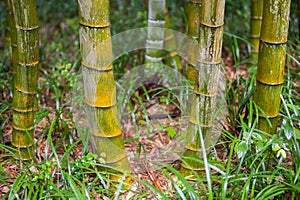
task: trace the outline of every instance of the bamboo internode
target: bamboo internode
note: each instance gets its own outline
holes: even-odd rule
[[[254,96],[254,100],[259,107],[263,110],[265,114],[259,113],[260,117],[258,127],[261,130],[272,134],[276,134],[277,121],[279,113],[280,101],[280,94],[282,89],[282,85],[284,81],[284,72],[286,52],[286,45],[288,33],[289,22],[290,0],[264,0],[263,11],[263,16],[261,32],[261,37],[258,61],[256,82],[256,90]],[[270,127],[268,120],[272,123]]]

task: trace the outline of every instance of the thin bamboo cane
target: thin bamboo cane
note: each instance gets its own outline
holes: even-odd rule
[[[263,0],[251,0],[251,15],[250,32],[249,36],[251,47],[251,51],[252,61],[256,63],[258,58],[259,46],[260,35],[262,19],[263,5]]]
[[[162,61],[162,51],[164,43],[164,30],[163,30],[165,22],[164,17],[165,4],[165,0],[149,0],[148,3],[148,30],[146,44],[146,63],[150,64],[153,63],[158,63]],[[162,28],[160,29],[152,29],[154,28]]]
[[[36,96],[37,92],[39,46],[39,40],[38,21],[36,9],[36,4],[35,0],[12,0],[16,31],[16,35],[17,45],[15,45],[12,38],[12,48],[18,47],[14,81],[14,93],[12,106],[13,114],[13,122],[12,145],[18,148],[20,154],[20,158],[26,160],[31,158],[31,154],[30,149],[33,144],[34,120],[34,114],[37,109],[37,100]]]
[[[12,12],[13,14],[12,9],[12,7],[10,1],[11,0],[6,0],[6,21],[4,22],[6,22],[5,26],[6,24],[5,31],[5,38],[7,44],[8,42],[9,46],[11,41],[10,24],[10,19],[13,17]]]
[[[203,156],[202,152],[202,148],[200,140],[200,131],[201,131],[207,151],[210,147],[210,139],[212,132],[218,89],[218,84],[220,72],[220,68],[222,65],[222,43],[224,19],[225,0],[202,0],[202,6],[200,16],[199,37],[200,57],[196,67],[196,82],[194,88],[194,92],[188,129],[183,162],[181,171],[184,176],[188,176],[192,179],[195,179],[194,172],[195,172],[202,176],[204,172],[204,166],[199,162],[186,159],[184,157],[190,157],[202,160]]]
[[[176,67],[179,72],[182,73],[183,67],[182,69],[181,59],[177,52],[176,51],[176,43],[175,41],[173,32],[169,31],[168,30],[165,34],[164,39],[164,49],[172,49],[173,51],[168,54],[166,60],[168,66]],[[171,25],[169,13],[167,8],[165,8],[164,15],[164,19],[165,21],[164,28],[170,29]]]
[[[11,57],[12,73],[14,77],[16,71],[17,65],[17,55],[18,57],[17,50],[17,32],[15,20],[13,12],[12,4],[12,0],[7,0],[8,14],[9,32],[10,39],[11,53]]]
[[[201,4],[202,0],[184,0],[184,5],[185,11],[187,15],[188,21],[188,35],[198,41],[199,33],[199,20],[201,9]],[[195,66],[188,62],[186,75],[188,80],[189,80],[192,85],[195,83],[196,79],[196,74],[197,74]],[[192,49],[190,50],[192,51],[188,52],[189,56],[195,56],[195,55]]]
[[[300,0],[297,1],[298,13],[298,38],[300,42]]]
[[[80,46],[82,58],[82,68],[84,84],[85,101],[90,129],[91,136],[90,140],[94,151],[99,157],[104,159],[106,164],[124,172],[131,172],[128,160],[126,155],[118,113],[116,105],[116,87],[114,81],[112,61],[112,51],[111,42],[108,42],[111,36],[110,31],[109,8],[109,0],[78,0],[79,7],[80,39]]]
[[[261,130],[272,134],[276,133],[280,102],[280,95],[284,78],[284,72],[286,52],[286,45],[288,33],[290,5],[290,0],[264,0],[263,11],[263,16],[261,32],[261,37],[259,53],[257,74],[256,81],[256,90],[254,96],[255,103],[265,112],[267,119],[265,119],[263,114],[259,113],[260,117],[258,127]],[[267,121],[268,118],[271,123],[271,127]]]

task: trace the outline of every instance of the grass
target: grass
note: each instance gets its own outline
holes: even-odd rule
[[[291,25],[285,79],[281,100],[280,117],[277,136],[271,136],[256,129],[258,108],[251,99],[255,88],[255,66],[246,67],[249,62],[248,58],[247,37],[239,27],[244,27],[248,30],[248,22],[246,17],[241,20],[235,19],[243,13],[249,11],[249,6],[246,1],[227,1],[226,19],[231,22],[226,25],[223,56],[225,65],[224,79],[225,83],[224,95],[227,103],[225,120],[220,123],[224,126],[219,139],[209,153],[207,160],[197,160],[205,165],[210,174],[191,182],[180,174],[176,163],[161,163],[162,167],[154,171],[144,171],[140,173],[129,175],[131,182],[126,182],[124,176],[117,182],[110,178],[114,173],[103,170],[104,163],[93,154],[89,152],[89,148],[77,131],[72,113],[71,91],[76,84],[76,76],[79,72],[80,64],[80,57],[78,39],[78,28],[77,5],[75,1],[38,1],[41,31],[39,95],[40,109],[36,115],[36,129],[33,152],[37,156],[31,162],[19,161],[17,151],[11,147],[9,139],[11,131],[11,81],[9,54],[4,43],[0,42],[0,157],[0,197],[4,199],[130,199],[287,199],[297,199],[300,195],[300,151],[299,147],[300,131],[300,101],[299,88],[300,82],[299,61],[300,55],[299,42],[296,38],[298,33],[296,27]],[[129,128],[137,138],[126,138],[126,145],[139,141],[140,134],[148,125],[155,126],[152,121],[148,119],[147,104],[155,100],[159,105],[168,104],[181,110],[179,95],[163,88],[144,86],[135,92],[127,111],[131,117],[132,124]],[[112,0],[112,33],[115,34],[128,29],[145,26],[147,16],[142,1],[135,4],[132,0],[129,7],[125,7]],[[144,60],[144,50],[138,50],[122,56],[113,64],[117,82],[127,70],[142,64]],[[180,31],[185,32],[182,3],[168,2],[173,28]],[[177,129],[172,125],[176,119],[168,118],[170,124],[161,123],[161,131],[171,138]],[[0,41],[4,41],[5,7],[1,1]],[[143,154],[148,146],[140,142],[132,152]],[[292,5],[291,24],[297,22],[295,10]],[[125,189],[127,184],[131,184],[131,188]]]

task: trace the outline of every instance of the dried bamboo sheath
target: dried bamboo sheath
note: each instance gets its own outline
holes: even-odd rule
[[[253,61],[256,62],[258,58],[259,47],[260,35],[262,19],[263,5],[263,0],[251,0],[251,16],[250,29],[250,33],[249,37],[251,46],[251,52]]]
[[[186,12],[188,20],[188,35],[198,41],[199,33],[199,25],[201,6],[201,1],[203,0],[185,0],[184,3],[185,12]],[[187,78],[193,86],[194,82],[195,84],[196,76],[196,67],[190,63],[188,63],[187,68]],[[191,49],[191,52],[187,52],[190,57],[195,56],[195,52]],[[190,59],[194,60],[193,58]]]
[[[13,70],[15,74],[14,81],[14,94],[12,106],[13,110],[13,125],[12,144],[19,149],[21,159],[30,159],[30,154],[29,149],[33,144],[34,120],[34,114],[37,109],[37,97],[36,99],[37,89],[38,71],[39,41],[38,22],[36,10],[36,4],[35,0],[12,0],[14,16],[15,21],[12,18],[10,21],[12,33],[11,42],[12,40],[12,58]],[[16,35],[14,35],[14,30],[16,30]],[[15,22],[15,25],[16,29],[13,28]]]
[[[186,141],[184,157],[192,157],[198,159],[202,159],[203,157],[200,139],[199,126],[200,126],[205,145],[208,150],[210,147],[210,139],[212,132],[215,111],[216,103],[216,98],[218,91],[218,85],[221,63],[222,65],[222,43],[224,19],[224,14],[225,0],[202,0],[202,4],[199,21],[199,35],[200,59],[197,63],[196,70],[196,80],[194,88],[194,92],[190,118]],[[192,170],[200,174],[204,172],[204,167],[200,162],[184,159],[182,166],[182,173],[186,176],[193,175]]]
[[[106,164],[110,165],[115,168],[123,171],[130,172],[130,167],[126,155],[118,113],[116,105],[116,89],[114,81],[112,61],[112,50],[110,38],[109,0],[94,0],[90,1],[84,0],[78,0],[79,6],[80,40],[80,46],[82,57],[82,68],[84,84],[85,102],[91,136],[91,142],[94,152],[106,161]]]
[[[277,120],[279,114],[280,100],[280,95],[284,78],[284,73],[286,49],[286,45],[288,33],[290,4],[290,0],[264,0],[263,11],[263,16],[261,32],[261,38],[259,52],[258,65],[256,81],[256,90],[254,96],[254,100],[259,107],[265,112],[266,116],[271,122],[271,127],[267,121],[261,112],[260,114],[259,129],[272,134],[276,134]]]

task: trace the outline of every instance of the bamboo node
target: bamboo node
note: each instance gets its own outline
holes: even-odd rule
[[[92,28],[101,29],[110,28],[111,24],[110,26],[110,23],[104,24],[105,25],[97,24],[90,24],[85,22],[79,21],[79,24],[85,27]]]
[[[209,28],[217,28],[215,29],[220,28],[222,28],[224,26],[224,22],[223,22],[219,24],[213,25],[214,24],[209,24],[204,22],[200,22],[200,25],[202,25]]]
[[[24,27],[16,24],[16,28],[19,30],[24,31],[30,31],[38,29],[40,27],[38,25],[31,27]]]
[[[88,65],[85,63],[83,62],[85,61],[81,61],[81,63],[82,67],[92,70],[102,72],[106,72],[111,71],[113,70],[113,66],[110,64],[105,67],[107,68],[98,68],[92,67]]]
[[[275,86],[273,87],[283,85],[284,81],[285,80],[278,82],[264,82],[262,79],[261,81],[257,75],[256,81],[264,85],[269,86]]]

